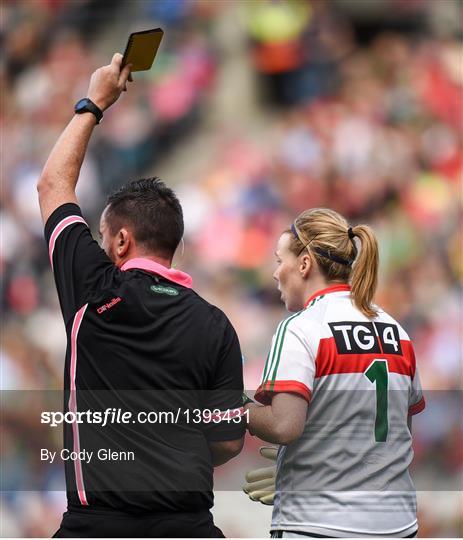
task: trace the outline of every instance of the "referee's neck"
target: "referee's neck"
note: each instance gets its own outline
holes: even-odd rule
[[[133,259],[143,259],[151,261],[161,265],[169,269],[171,268],[172,263],[172,259],[162,257],[151,254],[133,252],[126,256],[116,261],[116,265],[120,268],[129,261]]]

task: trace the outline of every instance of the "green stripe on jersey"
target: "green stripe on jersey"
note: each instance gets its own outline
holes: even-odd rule
[[[287,327],[290,321],[291,321],[298,316],[305,310],[303,310],[286,319],[281,336],[279,344],[277,356],[274,363],[273,373],[272,374],[270,391],[274,390],[273,389],[279,364],[280,361],[282,348],[286,332]]]
[[[312,307],[315,303],[324,298],[325,295],[321,295],[317,297],[312,300],[311,303],[307,306],[308,308]]]
[[[313,299],[311,303],[308,306],[292,316],[282,321],[279,325],[277,331],[277,336],[274,345],[270,350],[267,358],[262,379],[262,383],[267,380],[273,367],[271,390],[272,390],[275,381],[279,363],[280,362],[281,352],[286,331],[289,322],[307,309],[313,306],[317,302],[326,296],[323,294]],[[278,353],[275,360],[275,353],[278,349]],[[271,354],[270,362],[269,359]]]
[[[272,365],[275,352],[279,338],[281,329],[285,321],[281,321],[278,326],[277,328],[275,341],[268,354],[265,366],[264,371],[262,382],[266,381],[271,369],[271,365]]]
[[[269,358],[271,350],[272,349],[270,349],[267,355],[267,356],[263,372],[263,374],[261,382],[262,383],[264,382],[267,374],[267,371],[269,362]]]

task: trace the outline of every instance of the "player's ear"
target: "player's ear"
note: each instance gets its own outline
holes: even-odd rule
[[[312,266],[313,263],[309,254],[304,254],[300,260],[299,269],[300,274],[303,279],[307,279],[309,276]]]
[[[131,243],[131,236],[128,230],[122,227],[117,234],[116,245],[116,252],[118,257],[123,258],[128,251]]]

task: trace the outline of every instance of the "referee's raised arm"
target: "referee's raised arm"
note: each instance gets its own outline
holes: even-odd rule
[[[87,146],[95,125],[100,121],[104,110],[116,102],[122,92],[126,90],[127,81],[130,80],[130,74],[131,64],[126,65],[121,71],[122,54],[115,53],[110,64],[102,67],[95,71],[91,78],[88,90],[88,97],[78,103],[75,110],[76,113],[56,143],[45,165],[37,185],[42,218],[44,225],[55,209],[65,203],[77,203],[75,189]]]

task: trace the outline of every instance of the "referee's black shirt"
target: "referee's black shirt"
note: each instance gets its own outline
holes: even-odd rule
[[[137,513],[187,512],[205,510],[213,505],[213,469],[208,442],[238,439],[244,435],[245,421],[198,422],[198,411],[218,409],[222,411],[240,409],[243,388],[241,351],[235,331],[222,311],[206,302],[191,289],[191,278],[186,274],[142,258],[132,259],[118,269],[93,238],[77,204],[67,203],[56,209],[45,224],[45,233],[67,334],[67,346],[64,376],[64,410],[73,412],[98,411],[102,413],[108,408],[133,413],[129,423],[92,424],[88,422],[64,424],[64,447],[69,451],[80,452],[79,459],[65,461],[68,508],[90,511],[101,509]],[[177,415],[175,422],[139,423],[136,415],[141,411],[172,412]],[[117,460],[106,460],[108,452],[116,452]]]

